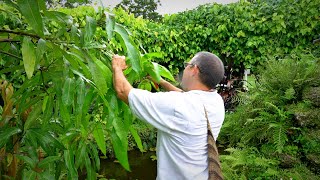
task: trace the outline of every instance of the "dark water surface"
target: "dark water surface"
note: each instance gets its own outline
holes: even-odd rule
[[[152,162],[151,156],[156,156],[156,152],[149,152],[141,153],[141,152],[137,150],[133,150],[128,152],[130,168],[131,168],[131,172],[126,171],[118,162],[114,162],[114,160],[106,159],[101,159],[101,167],[99,175],[100,174],[104,176],[104,177],[108,179],[125,180],[155,180],[156,178],[156,160]]]

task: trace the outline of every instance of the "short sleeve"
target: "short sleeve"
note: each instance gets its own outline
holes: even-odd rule
[[[176,119],[174,115],[175,113],[175,104],[179,97],[181,92],[164,92],[152,93],[148,91],[139,89],[133,89],[129,92],[129,96],[128,98],[131,111],[140,119],[149,123],[156,128],[164,132],[168,133],[173,130],[179,128],[176,123],[180,124],[178,119]]]

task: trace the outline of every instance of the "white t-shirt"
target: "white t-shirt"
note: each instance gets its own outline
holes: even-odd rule
[[[207,121],[205,116],[204,105],[207,111],[214,138],[217,139],[221,127],[223,122],[225,113],[223,100],[217,92],[211,92],[196,90],[185,92],[164,92],[152,93],[148,91],[137,89],[132,89],[129,94],[129,105],[133,113],[140,119],[149,123],[153,126],[158,129],[157,140],[157,180],[164,180],[172,179],[179,180],[208,180],[208,166],[207,143]]]

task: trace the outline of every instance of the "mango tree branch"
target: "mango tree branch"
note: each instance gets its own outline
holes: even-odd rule
[[[7,39],[0,39],[0,43],[5,42],[21,42],[19,40]]]
[[[10,30],[0,29],[0,33],[8,33],[20,35],[28,36],[39,39],[42,38],[40,36],[33,34],[21,31],[16,31]]]
[[[18,59],[22,59],[22,58],[13,54],[0,50],[0,53],[5,54],[9,56],[10,56],[14,57]]]

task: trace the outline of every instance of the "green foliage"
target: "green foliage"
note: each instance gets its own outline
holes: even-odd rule
[[[144,0],[122,0],[118,5],[117,3],[116,8],[120,7],[125,10],[135,15],[135,17],[137,17],[141,16],[145,19],[153,20],[154,21],[158,21],[162,19],[161,15],[160,15],[155,11],[160,4],[160,0],[155,0],[157,1],[152,0],[148,1]]]
[[[128,106],[124,103],[117,99],[112,83],[111,60],[112,55],[116,53],[127,56],[129,67],[124,73],[132,84],[139,86],[140,81],[149,73],[154,77],[162,77],[173,78],[167,69],[150,61],[155,57],[161,57],[159,53],[140,52],[140,48],[133,39],[129,31],[122,25],[113,21],[112,16],[106,17],[109,13],[101,9],[97,11],[89,7],[79,7],[75,9],[48,10],[41,5],[45,1],[30,0],[7,3],[9,4],[0,3],[1,15],[3,25],[0,31],[0,68],[1,80],[0,84],[1,96],[4,100],[4,105],[1,109],[0,133],[1,137],[0,157],[5,157],[10,154],[10,160],[1,158],[1,166],[0,173],[14,178],[27,177],[34,179],[57,179],[61,178],[74,179],[85,176],[89,179],[96,179],[96,173],[100,168],[100,152],[105,155],[112,149],[119,162],[125,169],[129,170],[128,155],[128,136],[130,131],[140,150],[143,151],[142,141],[132,125],[134,118]],[[107,144],[106,140],[111,140],[112,144]],[[151,83],[150,79],[143,84]]]
[[[258,82],[251,88],[247,97],[247,103],[240,105],[235,112],[228,114],[221,130],[219,141],[223,144],[233,147],[241,148],[241,150],[231,151],[229,155],[222,156],[226,163],[224,171],[229,179],[264,178],[270,178],[274,179],[294,177],[298,179],[302,179],[306,177],[314,177],[319,172],[316,170],[319,166],[317,159],[319,156],[318,150],[319,140],[318,136],[320,126],[315,122],[319,121],[318,111],[310,101],[314,97],[307,99],[303,94],[305,90],[318,85],[320,77],[319,70],[319,66],[320,60],[311,54],[298,53],[294,53],[284,59],[270,60],[264,66],[260,68]],[[261,167],[260,161],[255,161],[251,164],[245,164],[249,161],[257,157],[267,158],[265,162],[278,162],[269,167],[267,166],[262,170],[255,166]],[[303,174],[299,174],[299,169],[309,169]],[[253,149],[256,153],[250,159]],[[241,157],[245,158],[250,157],[244,161]],[[241,164],[240,168],[234,165]]]
[[[227,64],[233,64],[233,70],[238,71],[242,66],[255,70],[256,66],[264,63],[273,56],[280,58],[284,57],[297,49],[313,48],[316,52],[320,49],[312,45],[312,41],[318,37],[320,33],[319,24],[319,12],[317,9],[320,3],[319,0],[309,1],[311,0],[296,1],[292,0],[274,1],[261,1],[252,2],[244,1],[225,5],[217,4],[210,4],[204,5],[192,10],[165,16],[162,23],[155,23],[140,18],[136,18],[131,14],[127,14],[121,9],[114,10],[114,13],[118,15],[117,22],[121,22],[129,28],[135,38],[143,42],[146,50],[152,52],[163,52],[164,58],[157,61],[168,67],[175,73],[183,69],[183,62],[187,61],[196,53],[200,51],[208,51],[216,54]]]

